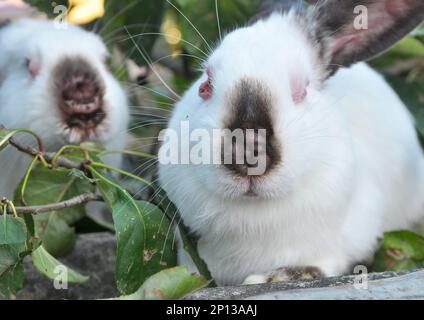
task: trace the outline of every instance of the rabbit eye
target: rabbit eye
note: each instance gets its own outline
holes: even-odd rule
[[[29,72],[32,78],[36,78],[40,71],[40,65],[36,60],[28,58],[26,58],[25,61],[25,65]]]
[[[208,69],[207,73],[208,75],[208,79],[200,85],[199,90],[199,95],[203,100],[207,100],[211,98],[212,97],[213,89],[211,74],[211,73]]]

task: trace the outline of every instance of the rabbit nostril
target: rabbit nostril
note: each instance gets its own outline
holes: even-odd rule
[[[76,81],[75,88],[76,90],[81,91],[82,91],[82,90],[84,87],[84,83],[82,81],[78,81],[77,83]]]
[[[96,79],[87,75],[76,73],[66,77],[61,84],[61,96],[64,103],[61,104],[63,110],[67,113],[71,114],[80,113],[84,114],[91,113],[102,107],[102,100],[101,91]]]
[[[254,79],[247,78],[243,78],[236,85],[232,91],[232,95],[229,100],[232,111],[230,116],[224,124],[233,137],[234,135],[236,140],[235,145],[236,152],[233,151],[224,153],[224,163],[228,169],[237,175],[242,176],[262,176],[280,164],[282,156],[280,144],[274,132],[273,123],[271,113],[273,101],[268,88],[261,83]],[[226,136],[227,141],[231,136]],[[229,165],[229,157],[232,161]],[[249,170],[255,168],[258,170]]]
[[[227,146],[224,138],[224,144],[222,148],[222,162],[228,170],[241,177],[254,176],[263,176],[273,168],[278,162],[280,158],[278,148],[275,144],[273,137],[261,135],[260,130],[244,129],[243,132],[243,139],[237,139],[237,138],[230,143],[231,149]],[[227,142],[229,141],[227,136]]]

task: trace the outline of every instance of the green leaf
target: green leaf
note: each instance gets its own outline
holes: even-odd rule
[[[393,232],[385,233],[380,249],[376,253],[373,267],[374,271],[397,271],[415,269],[424,267],[424,238],[410,231],[397,231]]]
[[[372,65],[379,69],[390,67],[397,63],[403,63],[407,60],[417,58],[424,57],[424,44],[417,39],[411,36],[405,38],[401,41],[393,48],[383,55],[372,61]]]
[[[193,292],[205,287],[209,282],[202,276],[190,273],[185,266],[179,266],[171,269],[164,270],[154,275],[147,280],[136,293],[118,298],[121,300],[140,300],[144,299],[167,300],[172,300],[181,299]]]
[[[173,231],[168,220],[161,210],[152,204],[142,201],[136,201],[123,189],[116,184],[113,179],[101,174],[93,169],[93,176],[101,181],[98,185],[110,207],[112,208],[117,240],[116,280],[118,289],[124,294],[130,294],[136,291],[147,278],[159,271],[176,265],[176,254],[173,245]]]
[[[26,239],[27,239],[25,223],[23,219],[14,217],[9,215],[5,215],[0,218],[0,245],[14,244],[18,244],[25,243]]]
[[[415,37],[424,37],[424,24],[422,24],[422,25],[412,32],[411,35]]]
[[[26,232],[25,227],[21,219],[12,218],[4,221],[4,217],[0,217],[3,222],[1,226],[0,237],[2,240],[0,246],[0,299],[10,299],[22,286],[24,277],[22,260],[26,252]],[[4,234],[4,227],[6,226],[6,231]],[[6,225],[3,223],[6,221]]]
[[[416,126],[420,134],[424,136],[424,77],[420,77],[413,81],[407,81],[401,77],[393,76],[387,76],[386,79],[392,86],[399,95],[412,114],[413,114],[416,120]]]
[[[62,156],[74,162],[79,163],[86,160],[85,155],[85,151],[89,156],[92,161],[100,161],[98,154],[104,151],[104,149],[100,146],[94,143],[85,142],[80,145],[80,147],[76,147],[81,149],[76,149],[75,150],[75,146],[69,146],[67,147],[72,147],[72,149],[66,149]],[[82,178],[82,176],[79,177]]]
[[[22,287],[24,279],[24,274],[23,263],[22,261],[26,251],[25,242],[20,244],[0,245],[0,299],[9,299],[13,297]]]
[[[78,169],[71,169],[70,174],[71,175],[79,179],[88,181],[90,183],[96,183],[97,181],[96,179],[92,179],[86,176],[84,172]]]
[[[0,124],[0,151],[6,147],[8,143],[8,139],[10,138],[10,131],[5,128],[5,127]]]
[[[38,140],[36,141],[40,143],[38,136],[34,134],[31,130],[24,129],[10,130],[6,129],[3,125],[0,124],[0,151],[5,148],[8,144],[9,143],[9,139],[13,137],[15,134],[20,133],[28,133],[32,135],[32,136]]]
[[[36,237],[39,237],[48,252],[57,257],[63,256],[70,252],[75,245],[76,239],[74,228],[69,225],[64,218],[56,212],[42,213],[34,217],[36,229]]]
[[[95,189],[88,181],[84,181],[74,176],[71,170],[61,168],[54,170],[47,169],[40,165],[39,165],[34,168],[30,175],[25,193],[25,201],[28,206],[43,205],[59,202],[87,192],[91,192]],[[83,206],[66,209],[61,211],[63,217],[67,222],[72,223],[80,219],[84,214],[83,210],[74,210],[77,209],[81,209]],[[20,185],[14,199],[16,203],[21,203]]]
[[[49,278],[54,280],[58,277],[57,268],[64,265],[53,257],[53,256],[49,254],[43,246],[41,246],[32,253],[32,260],[34,265],[37,269],[39,271],[43,274]],[[76,283],[78,284],[86,282],[90,277],[84,276],[68,267],[65,266],[67,270],[67,281],[70,283]]]
[[[192,260],[201,275],[205,277],[206,279],[211,280],[212,277],[207,265],[204,261],[199,255],[197,249],[197,239],[195,239],[183,222],[178,223],[178,228],[183,246],[183,248],[188,254]],[[158,185],[154,185],[155,202],[160,204],[161,207],[170,220],[176,217],[180,217],[178,210],[174,204],[170,200],[167,196],[165,191]],[[211,286],[215,286],[215,282],[211,281],[210,285]]]
[[[25,193],[25,198],[26,204],[30,206],[39,205],[43,205],[60,202],[85,193],[94,191],[94,187],[89,180],[85,180],[75,176],[73,171],[61,168],[54,170],[47,169],[39,165],[31,173],[27,185]],[[80,205],[58,211],[54,211],[46,213],[42,213],[34,216],[35,232],[35,236],[41,239],[46,250],[56,257],[62,256],[69,252],[73,247],[75,242],[75,234],[72,225],[74,224],[85,216],[85,209],[84,205]],[[21,203],[20,186],[14,199],[16,203]]]
[[[0,245],[0,300],[5,299],[10,299],[22,288],[24,279],[24,272],[22,260],[18,255],[9,253],[9,247],[4,245]]]
[[[35,237],[35,224],[34,220],[33,215],[29,214],[26,214],[22,215],[28,232],[28,236],[31,237]]]

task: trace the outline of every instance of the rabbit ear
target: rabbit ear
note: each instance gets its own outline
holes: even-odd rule
[[[308,14],[308,22],[311,32],[321,45],[321,53],[325,61],[329,63],[330,72],[334,72],[340,67],[346,67],[360,61],[364,61],[374,57],[388,49],[418,26],[424,19],[424,0],[323,0],[310,7]]]

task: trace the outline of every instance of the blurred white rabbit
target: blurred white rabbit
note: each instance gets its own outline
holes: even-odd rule
[[[87,140],[98,142],[111,150],[125,150],[129,111],[126,95],[118,82],[108,70],[105,62],[108,55],[105,45],[98,36],[79,27],[70,25],[65,29],[56,28],[54,22],[45,20],[22,19],[8,24],[0,28],[0,123],[9,129],[23,128],[32,130],[41,137],[48,151],[56,151],[65,144],[78,144]],[[28,166],[30,159],[10,146],[0,152],[0,195],[13,199],[13,193]],[[106,156],[105,161],[119,168],[121,162],[121,155]]]

